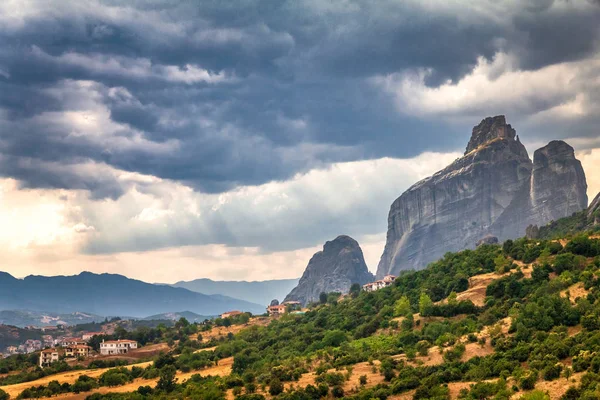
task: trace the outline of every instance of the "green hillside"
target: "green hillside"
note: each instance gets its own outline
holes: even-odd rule
[[[574,229],[566,240],[521,239],[448,254],[422,271],[404,273],[391,287],[374,292],[362,292],[358,286],[347,296],[330,295],[322,304],[315,304],[303,315],[286,315],[265,326],[254,325],[225,336],[208,337],[211,326],[189,328],[184,320],[170,328],[162,327],[155,334],[174,342],[173,357],[163,356],[152,367],[161,378],[156,388],[144,387],[133,393],[91,394],[90,399],[131,399],[182,398],[259,400],[265,398],[292,400],[332,398],[363,399],[540,399],[551,398],[574,399],[598,399],[600,394],[600,241],[592,230],[577,234]],[[231,356],[233,360],[231,373],[225,376],[202,377],[198,374],[184,382],[173,382],[175,374],[227,362]],[[198,347],[217,347],[214,351],[194,353]]]

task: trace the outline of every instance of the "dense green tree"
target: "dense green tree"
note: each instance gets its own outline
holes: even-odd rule
[[[172,365],[164,365],[160,370],[159,375],[159,379],[156,386],[156,389],[163,391],[168,393],[174,390],[176,382],[176,368]]]

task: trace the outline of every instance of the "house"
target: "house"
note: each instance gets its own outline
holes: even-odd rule
[[[396,278],[396,276],[392,275],[386,275],[383,279],[363,285],[363,290],[370,292],[378,290],[392,285]]]
[[[41,328],[41,330],[44,332],[55,331],[59,329],[55,326],[46,326]]]
[[[87,343],[83,339],[79,338],[63,338],[60,343],[62,347],[69,347],[79,345],[86,345]]]
[[[280,305],[274,305],[267,307],[267,311],[270,316],[276,317],[280,315],[285,314],[286,310],[286,306],[282,304],[278,304]]]
[[[222,314],[221,313],[221,318],[223,319],[239,315],[243,314],[242,312],[235,310],[233,311],[229,311]]]
[[[91,347],[86,345],[76,345],[72,346],[67,346],[65,349],[65,356],[70,357],[82,357],[86,358],[90,356]]]
[[[129,352],[130,350],[138,348],[138,342],[131,340],[113,340],[111,341],[103,341],[100,344],[100,352],[102,355],[125,354]]]
[[[53,348],[49,349],[45,349],[40,352],[39,364],[42,368],[60,360],[61,357],[64,356],[65,350],[62,348]]]
[[[82,335],[82,340],[87,342],[88,341],[95,336],[97,336],[106,335],[102,332],[87,332]]]
[[[14,346],[9,346],[6,348],[6,352],[9,354],[17,354],[18,352],[18,347]]]
[[[267,311],[270,316],[276,317],[283,314],[287,313],[289,309],[289,311],[295,311],[301,309],[301,303],[297,301],[289,301],[276,305],[274,305],[267,307]]]

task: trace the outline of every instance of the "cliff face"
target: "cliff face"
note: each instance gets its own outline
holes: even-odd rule
[[[321,292],[348,292],[353,283],[365,284],[374,280],[373,276],[368,270],[360,247],[357,241],[348,236],[340,236],[332,241],[327,241],[322,250],[313,255],[297,286],[286,296],[285,301],[295,300],[305,304],[312,301],[318,301]]]
[[[464,156],[434,175],[415,184],[400,196],[391,206],[388,219],[387,242],[377,270],[378,278],[388,274],[398,274],[401,270],[421,269],[447,252],[474,247],[477,242],[486,235],[495,236],[502,240],[523,235],[526,227],[532,223],[540,225],[554,219],[569,215],[586,207],[587,203],[585,176],[579,162],[574,156],[573,149],[564,142],[553,142],[536,152],[532,163],[525,148],[519,140],[514,129],[506,121],[504,116],[488,117],[474,128]]]
[[[575,158],[574,149],[563,141],[553,141],[544,147],[535,151],[531,190],[531,204],[532,220],[546,222],[564,217],[586,208],[588,203],[587,192],[587,185],[584,171],[580,161]]]

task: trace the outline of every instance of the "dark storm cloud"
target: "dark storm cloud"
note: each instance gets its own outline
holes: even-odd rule
[[[598,50],[600,8],[547,1],[530,2],[520,10],[490,1],[486,10],[418,2],[374,2],[220,1],[59,3],[49,8],[46,2],[23,5],[23,19],[0,7],[0,112],[1,126],[0,149],[4,157],[0,174],[20,179],[26,187],[88,188],[96,197],[118,197],[124,189],[109,176],[71,171],[72,166],[90,162],[179,181],[206,192],[222,192],[234,187],[287,179],[297,173],[334,162],[387,156],[410,157],[425,151],[462,148],[470,125],[448,128],[442,120],[412,118],[398,112],[391,100],[368,82],[370,77],[421,69],[429,71],[426,82],[431,88],[449,80],[456,81],[471,72],[480,57],[491,59],[499,50],[516,55],[522,69],[537,69],[551,64],[584,59]]]

